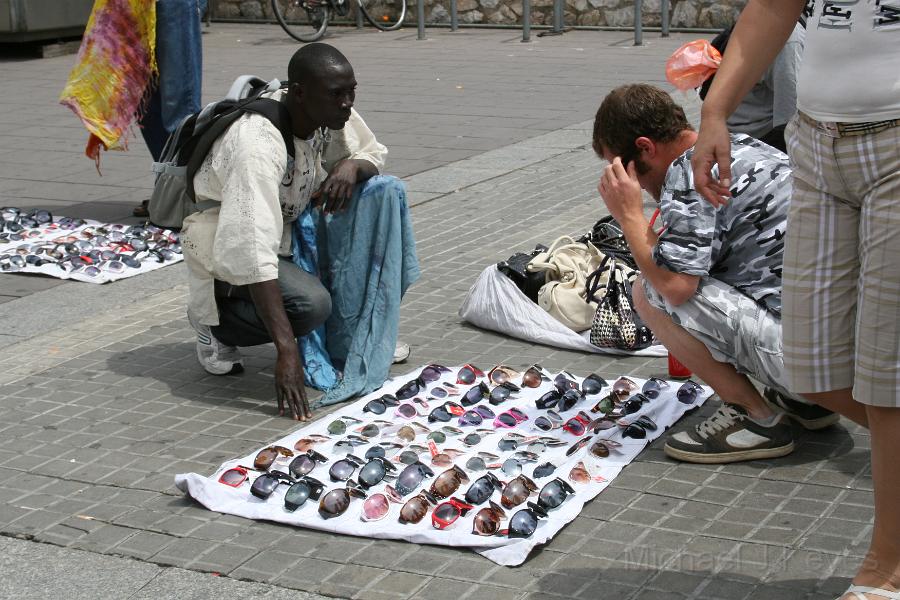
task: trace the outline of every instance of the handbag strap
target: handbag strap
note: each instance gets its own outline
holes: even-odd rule
[[[599,302],[595,295],[605,285],[601,284],[601,279],[608,266],[611,274],[615,271],[616,265],[616,260],[610,255],[605,255],[599,267],[587,276],[585,284],[586,301],[591,302]]]

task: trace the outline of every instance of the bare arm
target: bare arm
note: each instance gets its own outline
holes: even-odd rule
[[[339,212],[345,209],[353,193],[354,185],[363,182],[378,174],[378,168],[366,159],[351,159],[347,158],[336,164],[327,178],[313,196],[322,203],[327,196],[327,203],[324,207],[325,212]]]
[[[284,308],[282,295],[276,279],[248,285],[249,291],[255,307],[276,347],[277,355],[275,371],[276,393],[280,415],[285,415],[285,400],[289,406],[292,418],[301,421],[307,421],[312,415],[309,407],[304,384],[304,371],[296,339]]]
[[[627,169],[623,167],[620,158],[616,157],[612,163],[605,168],[598,189],[609,211],[621,226],[629,248],[643,277],[668,301],[676,306],[682,304],[691,298],[696,291],[700,280],[698,276],[673,272],[656,264],[652,257],[652,248],[657,242],[657,237],[643,213],[641,189],[638,181],[633,162],[628,163]]]
[[[727,50],[701,110],[701,127],[692,160],[696,189],[707,201],[716,206],[723,204],[730,195],[730,144],[726,120],[773,61],[789,37],[805,5],[805,0],[750,0],[741,15],[729,40]],[[712,166],[719,165],[719,180],[714,182],[711,172]]]

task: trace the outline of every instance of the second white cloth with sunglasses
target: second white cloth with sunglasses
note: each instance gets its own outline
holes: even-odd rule
[[[501,273],[493,264],[482,272],[467,294],[459,310],[460,317],[476,326],[540,344],[592,353],[659,357],[668,355],[663,345],[655,345],[641,350],[631,351],[596,346],[590,343],[590,329],[584,332],[576,332],[553,317],[523,294],[510,279]]]
[[[692,403],[686,404],[676,400],[676,392],[683,383],[673,381],[659,396],[622,420],[631,423],[646,414],[659,426],[655,431],[648,431],[645,439],[623,438],[621,426],[601,431],[593,437],[618,441],[622,447],[600,460],[589,453],[590,443],[570,457],[565,456],[566,450],[580,438],[560,428],[545,433],[534,428],[534,420],[547,412],[536,408],[534,400],[554,388],[552,378],[537,388],[526,388],[501,404],[489,407],[496,415],[516,406],[530,417],[516,428],[499,428],[493,433],[484,435],[478,445],[467,449],[460,441],[462,436],[448,437],[439,449],[457,448],[468,453],[456,459],[455,464],[464,467],[468,458],[481,450],[500,455],[500,463],[513,453],[499,451],[497,444],[502,435],[514,431],[528,436],[549,435],[568,442],[563,446],[545,449],[537,463],[525,463],[522,472],[531,477],[535,466],[549,461],[558,466],[552,475],[534,480],[539,489],[558,476],[565,480],[577,491],[539,522],[535,532],[530,538],[484,537],[471,533],[474,514],[487,503],[478,506],[445,530],[434,529],[431,522],[431,510],[419,524],[403,524],[398,521],[401,504],[392,504],[388,516],[381,521],[363,522],[360,517],[364,500],[353,499],[347,511],[341,516],[326,520],[318,515],[318,503],[311,500],[292,513],[284,509],[284,494],[289,486],[281,484],[267,500],[250,495],[250,479],[236,488],[218,482],[223,471],[239,465],[251,466],[258,451],[224,463],[209,477],[194,473],[179,474],[175,479],[176,486],[211,510],[248,518],[266,520],[337,533],[374,538],[406,540],[414,543],[469,547],[497,564],[513,566],[523,563],[533,548],[548,541],[567,524],[577,517],[585,503],[597,496],[649,444],[688,411],[701,405],[713,392],[705,386]],[[394,407],[381,415],[362,412],[366,402],[388,392],[392,393],[421,372],[421,368],[387,382],[382,388],[271,443],[293,449],[295,441],[313,434],[327,435],[328,424],[342,416],[357,418],[363,423],[347,427],[347,433],[378,419],[391,420],[400,425],[410,422],[394,415]],[[345,456],[331,451],[334,442],[345,439],[346,435],[329,437],[334,441],[316,445],[315,449],[329,458],[329,462],[315,468],[309,475],[327,484],[324,493],[345,484],[329,482],[329,466]],[[582,410],[586,411],[612,390],[606,386],[600,394],[587,397],[561,416],[567,420]],[[588,483],[576,483],[568,479],[569,472],[581,460],[596,479]],[[467,472],[471,482],[461,485],[454,497],[462,498],[469,485],[486,472]],[[414,418],[434,431],[446,424],[457,426],[456,417],[448,423],[427,423],[427,416]],[[430,466],[437,476],[447,469],[431,466],[428,452],[420,455],[420,461]],[[408,500],[421,490],[429,488],[434,478],[426,478],[419,489],[403,498]],[[443,399],[429,399],[430,410],[460,396]],[[455,382],[457,368],[440,381],[428,385],[429,389],[444,381]],[[505,512],[508,520],[517,511],[526,507],[525,503]],[[378,435],[371,442],[396,441],[393,437]],[[426,446],[426,433],[419,433],[414,442]],[[371,488],[370,494],[383,491],[387,480]],[[272,468],[287,471],[286,463],[277,462]],[[353,453],[361,457],[368,447],[363,445]],[[509,480],[501,471],[492,471],[502,480]],[[499,504],[500,494],[498,490],[491,498]],[[641,387],[645,380],[630,378]],[[488,418],[481,427],[492,428]],[[475,427],[464,427],[464,432],[474,431]],[[398,474],[405,465],[397,464]],[[470,387],[461,384],[463,393]],[[258,474],[250,471],[251,480]],[[614,378],[606,380],[612,386]]]

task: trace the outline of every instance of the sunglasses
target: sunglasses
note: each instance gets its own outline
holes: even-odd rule
[[[528,477],[521,474],[507,482],[501,492],[501,504],[505,509],[510,509],[523,503],[534,493],[538,491],[537,485]]]
[[[397,407],[400,401],[394,396],[390,394],[385,394],[379,398],[369,401],[363,408],[363,412],[367,412],[375,414],[384,414],[388,407]]]
[[[564,430],[577,436],[581,436],[585,433],[587,426],[591,424],[592,419],[589,415],[582,411],[578,411],[580,412],[574,417],[565,422],[563,425]]]
[[[329,469],[329,475],[332,482],[341,482],[349,480],[358,468],[363,464],[363,460],[349,453],[346,457],[333,463]]]
[[[586,465],[583,461],[579,461],[571,470],[568,475],[568,479],[576,483],[585,484],[592,481],[601,482],[605,480],[602,476],[592,476]]]
[[[536,407],[541,410],[555,408],[562,397],[562,393],[555,389],[544,394],[535,401]]]
[[[509,527],[506,535],[511,538],[528,538],[532,536],[536,530],[539,518],[547,518],[548,514],[544,509],[536,504],[528,502],[527,508],[517,511],[512,517],[509,522]]]
[[[486,406],[476,406],[474,409],[466,411],[458,420],[458,425],[462,427],[465,426],[477,426],[482,424],[485,419],[494,419],[497,415]]]
[[[594,413],[601,412],[607,415],[612,414],[616,409],[616,404],[618,401],[618,397],[613,393],[611,393],[599,401],[589,410]]]
[[[372,458],[361,468],[357,477],[357,481],[362,489],[368,489],[376,485],[386,478],[388,474],[396,472],[396,467],[385,459],[381,458]]]
[[[418,487],[426,477],[434,477],[434,473],[429,467],[422,463],[417,461],[409,465],[400,472],[394,487],[401,497],[408,495]]]
[[[262,471],[267,471],[279,456],[290,457],[294,456],[294,452],[291,450],[282,446],[270,446],[259,451],[254,460],[254,469]]]
[[[590,448],[591,454],[600,458],[607,458],[612,451],[616,451],[621,447],[621,443],[611,440],[597,440]]]
[[[553,474],[556,470],[556,465],[550,462],[547,462],[537,466],[534,470],[532,474],[533,478],[541,479],[549,476]]]
[[[468,390],[462,398],[460,404],[465,407],[474,405],[481,401],[485,398],[490,396],[491,389],[483,382],[478,383],[480,384],[474,386]]]
[[[320,516],[324,519],[328,519],[340,516],[345,513],[349,506],[353,497],[365,499],[366,495],[363,491],[355,487],[333,489],[320,498],[318,511]]]
[[[384,493],[377,493],[370,496],[365,500],[360,517],[364,522],[378,521],[386,517],[389,512],[391,503],[403,503],[402,498],[388,485]]]
[[[461,390],[454,384],[448,382],[444,382],[437,386],[433,387],[429,392],[430,396],[441,399],[450,396],[457,396],[461,394]]]
[[[581,384],[581,391],[586,395],[595,395],[600,393],[602,389],[610,385],[603,378],[598,375],[592,373],[583,380]]]
[[[478,452],[478,455],[469,459],[466,463],[466,468],[467,470],[476,472],[486,470],[488,466],[485,461],[489,461],[492,463],[500,458],[496,455],[488,452]],[[492,469],[497,465],[491,465]]]
[[[391,442],[382,442],[369,448],[364,455],[365,460],[370,460],[376,458],[385,458],[390,454],[392,457],[403,445]]]
[[[449,401],[434,409],[428,414],[428,422],[449,422],[453,416],[462,416],[466,411],[462,406],[454,402]]]
[[[442,452],[433,453],[431,460],[431,465],[444,468],[452,466],[454,460],[465,453],[464,451],[456,449],[447,449]],[[436,452],[436,446],[433,452]]]
[[[558,477],[543,486],[538,494],[537,505],[546,510],[554,509],[558,507],[571,495],[576,491],[565,481]]]
[[[642,393],[636,393],[622,404],[622,412],[626,415],[633,414],[641,410],[644,404],[651,402],[650,398],[649,398]]]
[[[320,498],[321,494],[325,487],[323,483],[313,478],[308,477],[304,477],[289,487],[284,498],[284,508],[289,512],[293,512],[303,505],[310,498],[317,502]]]
[[[454,524],[461,516],[465,516],[473,507],[472,505],[455,498],[450,499],[437,505],[432,513],[432,526],[436,529],[443,530]]]
[[[493,423],[494,427],[499,428],[513,428],[530,418],[518,408],[513,408],[497,415]]]
[[[636,439],[643,439],[647,437],[647,432],[657,430],[657,425],[648,416],[642,416],[634,422],[627,425],[622,432],[623,437],[628,437]]]
[[[395,415],[401,417],[405,419],[410,420],[414,418],[419,415],[416,406],[411,403],[403,403],[398,405],[395,411]]]
[[[545,381],[549,381],[549,377],[544,374],[543,368],[540,365],[536,364],[527,369],[522,376],[522,387],[537,388]]]
[[[418,378],[430,383],[437,381],[443,376],[443,373],[448,373],[452,370],[442,365],[434,364],[428,364],[421,372]]]
[[[669,389],[670,385],[667,381],[654,377],[650,377],[644,384],[641,389],[642,392],[647,398],[654,399],[658,398],[662,391]]]
[[[362,424],[361,420],[352,417],[342,416],[328,424],[327,429],[328,433],[334,435],[343,435],[346,431],[348,422],[352,424]]]
[[[501,507],[494,502],[490,502],[489,506],[481,509],[477,512],[473,520],[473,528],[472,533],[476,535],[487,536],[492,536],[499,533],[501,524],[506,518],[505,513]]]
[[[495,491],[499,491],[503,489],[503,484],[496,476],[491,473],[487,473],[474,481],[467,490],[464,495],[466,502],[475,505],[480,505],[489,499]]]
[[[293,479],[287,474],[276,470],[261,474],[251,485],[250,491],[252,495],[263,500],[268,498],[281,483],[293,483]]]
[[[557,428],[563,423],[563,419],[555,410],[549,409],[544,416],[539,416],[534,422],[535,427],[542,431],[549,431]]]
[[[621,400],[623,400],[638,390],[638,386],[632,379],[625,377],[621,377],[613,383],[612,389],[612,393]]]
[[[440,474],[434,481],[430,488],[430,492],[435,498],[440,499],[448,498],[454,494],[459,488],[462,483],[469,483],[469,476],[461,469],[454,465],[449,469]]]
[[[505,382],[505,383],[498,385],[491,390],[489,394],[489,402],[493,405],[498,405],[510,398],[514,392],[520,392],[520,388],[510,382]]]
[[[221,475],[218,481],[223,484],[232,487],[238,487],[246,481],[248,477],[248,467],[238,466],[226,470]]]
[[[520,373],[509,367],[504,365],[497,365],[488,372],[487,377],[492,383],[499,385],[509,382],[514,378],[521,377]]]
[[[692,380],[689,380],[682,384],[676,392],[676,396],[679,401],[686,404],[690,404],[696,401],[703,391],[703,387]]]
[[[291,462],[288,467],[289,473],[295,478],[299,478],[311,472],[318,463],[328,463],[328,458],[314,450],[310,449],[304,454],[296,456]]]
[[[469,364],[464,364],[457,373],[457,384],[470,384],[474,383],[476,379],[485,377],[485,373],[473,365]]]
[[[556,408],[561,412],[565,412],[572,409],[578,402],[582,401],[585,397],[578,389],[569,389],[563,392],[557,403]]]
[[[299,439],[294,445],[294,450],[298,452],[306,452],[316,445],[330,440],[331,438],[327,436],[317,434],[313,434],[308,437]]]
[[[427,386],[426,381],[420,377],[419,377],[406,383],[397,390],[395,394],[396,398],[403,400],[406,400],[411,398],[422,392],[426,392]]]
[[[565,371],[562,371],[554,377],[554,386],[561,392],[571,389],[575,390],[579,389],[579,386],[572,374]]]
[[[413,524],[419,523],[426,515],[430,507],[437,504],[438,500],[426,491],[422,491],[417,495],[409,499],[401,508],[399,518],[399,522],[404,524],[408,523]]]

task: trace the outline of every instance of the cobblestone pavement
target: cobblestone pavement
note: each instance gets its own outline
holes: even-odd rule
[[[126,308],[113,308],[86,283],[69,289],[69,303],[88,306],[34,336],[14,327],[56,301],[52,289],[3,305],[4,322],[22,335],[2,339],[6,350],[0,358],[0,478],[0,533],[101,555],[130,557],[149,565],[213,572],[237,579],[339,598],[390,599],[501,599],[578,598],[754,600],[793,598],[830,600],[841,592],[864,554],[873,525],[867,432],[847,422],[823,432],[801,435],[801,446],[789,458],[727,466],[688,466],[665,459],[658,442],[650,447],[554,539],[517,568],[500,567],[469,551],[339,536],[216,514],[181,496],[173,487],[173,474],[188,471],[209,473],[224,460],[243,454],[293,429],[292,421],[274,416],[271,347],[248,350],[245,374],[221,378],[206,375],[193,358],[193,337],[184,317],[186,288],[177,276],[161,282],[155,294],[119,281],[131,296]],[[515,251],[566,233],[583,232],[600,214],[595,188],[599,163],[589,149],[587,123],[594,106],[565,127],[409,178],[423,279],[406,295],[400,336],[413,347],[412,365],[426,362],[524,365],[539,361],[550,369],[644,376],[665,372],[662,359],[598,357],[520,342],[461,323],[455,312],[470,284],[484,266]],[[684,421],[694,423],[715,409],[712,403]]]

